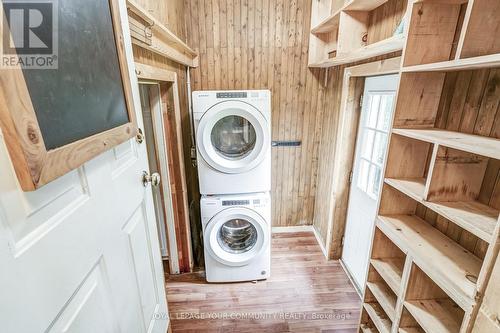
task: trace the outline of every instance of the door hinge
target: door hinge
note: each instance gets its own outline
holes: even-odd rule
[[[341,240],[341,244],[343,247],[344,244],[345,236],[342,236]]]
[[[349,183],[352,183],[353,175],[353,171],[351,170],[349,174]]]
[[[362,107],[363,103],[363,100],[364,96],[362,93],[360,97],[359,107]]]

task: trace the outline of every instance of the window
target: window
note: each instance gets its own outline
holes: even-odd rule
[[[361,128],[362,138],[362,143],[360,150],[359,165],[357,179],[357,186],[364,192],[376,200],[379,193],[382,175],[382,169],[387,146],[388,134],[390,127],[392,108],[394,100],[394,93],[375,93],[369,95],[369,105],[366,116],[362,120]]]

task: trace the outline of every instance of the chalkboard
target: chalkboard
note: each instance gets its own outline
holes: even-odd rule
[[[119,126],[130,122],[127,107],[116,46],[109,0],[58,0],[58,69],[23,69],[24,75],[47,151],[51,150]]]

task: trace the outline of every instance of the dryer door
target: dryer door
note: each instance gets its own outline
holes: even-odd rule
[[[197,146],[200,153],[204,160],[213,168],[221,172],[228,173],[240,173],[248,171],[254,168],[262,162],[268,149],[270,148],[271,142],[269,127],[267,121],[260,111],[247,103],[240,101],[226,101],[217,104],[208,110],[200,120],[197,131]]]
[[[221,211],[210,220],[204,232],[205,251],[215,259],[223,264],[233,266],[242,266],[247,264],[262,253],[265,248],[269,246],[270,238],[270,228],[264,219],[257,213],[250,209],[242,207],[233,207]]]

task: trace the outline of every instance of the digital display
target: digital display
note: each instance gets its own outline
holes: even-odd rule
[[[227,201],[222,201],[222,205],[225,206],[237,206],[248,205],[250,204],[249,200],[225,200]]]
[[[247,98],[247,93],[245,92],[219,92],[221,93],[217,93],[216,96],[218,98]]]

